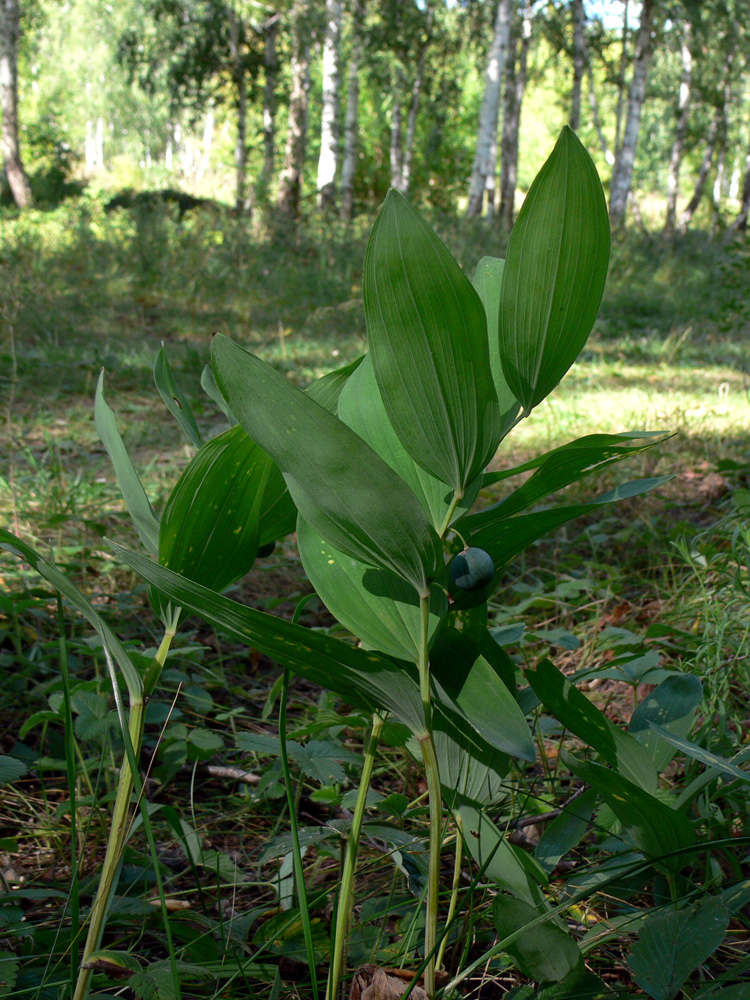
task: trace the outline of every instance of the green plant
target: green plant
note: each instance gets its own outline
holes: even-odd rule
[[[153,512],[120,438],[99,382],[96,419],[142,543],[158,562],[113,543],[114,551],[151,584],[151,599],[165,626],[160,651],[139,674],[115,639],[50,565],[5,532],[1,537],[73,601],[94,625],[126,678],[131,699],[129,717],[117,701],[125,751],[113,826],[76,996],[86,994],[124,841],[142,729],[143,698],[155,690],[183,611],[195,611],[227,635],[264,653],[285,667],[334,692],[373,720],[341,874],[326,997],[335,998],[343,968],[359,842],[372,765],[385,717],[400,723],[423,765],[429,793],[429,842],[422,964],[428,995],[435,993],[437,967],[457,916],[457,879],[445,920],[440,922],[440,867],[446,806],[469,850],[502,891],[492,910],[501,941],[489,955],[505,951],[532,980],[569,982],[582,976],[582,952],[545,896],[545,871],[497,834],[485,812],[510,770],[510,757],[532,762],[536,750],[526,717],[536,701],[517,689],[515,665],[489,630],[487,604],[509,562],[538,538],[579,515],[650,490],[665,479],[651,478],[628,483],[585,503],[540,509],[542,501],[590,473],[649,447],[656,438],[649,434],[591,435],[501,473],[485,471],[506,435],[550,393],[576,359],[594,322],[606,278],[609,238],[605,201],[594,166],[573,133],[566,128],[526,199],[505,260],[483,258],[472,285],[427,225],[399,194],[389,195],[371,235],[365,262],[364,293],[370,348],[368,356],[300,390],[267,364],[221,336],[213,340],[213,372],[204,373],[203,386],[239,425],[205,444],[162,354],[154,370],[159,391],[198,451],[171,494],[160,521]],[[256,555],[296,527],[303,565],[319,596],[358,644],[241,605],[218,593],[248,570]],[[600,721],[578,704],[584,735],[606,761],[619,767],[621,746],[629,747],[624,773],[585,761],[575,765],[609,802],[625,790],[632,811],[654,787],[641,751],[608,730],[597,746]],[[296,841],[294,879],[315,991],[316,949]],[[532,475],[500,502],[473,511],[481,489],[528,471]],[[485,554],[469,588],[462,587],[445,564],[480,550]],[[679,848],[691,846],[682,815],[659,803],[659,817]],[[279,748],[289,787],[289,752],[282,718]],[[662,841],[647,838],[640,847],[651,857],[662,857]],[[566,687],[559,707],[561,719],[576,703]],[[648,792],[636,784],[648,771]],[[180,978],[171,949],[174,982]]]

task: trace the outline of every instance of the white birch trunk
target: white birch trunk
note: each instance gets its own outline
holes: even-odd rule
[[[309,0],[295,0],[291,13],[292,33],[291,89],[289,103],[289,123],[285,156],[285,164],[279,180],[278,206],[284,213],[295,218],[299,215],[302,191],[302,182],[307,140],[308,95],[310,83],[309,62]]]
[[[667,182],[667,210],[664,230],[665,236],[672,236],[675,226],[677,200],[679,192],[679,178],[684,152],[690,109],[692,76],[691,23],[687,18],[684,23],[681,44],[681,75],[677,113],[677,120],[671,154]]]
[[[213,108],[209,108],[206,115],[203,132],[201,156],[196,176],[196,180],[200,182],[208,171],[213,140],[214,122],[214,112]]]
[[[623,19],[620,64],[618,76],[618,94],[616,107],[615,140],[614,144],[616,160],[619,155],[622,137],[622,122],[626,88],[625,84],[628,61],[629,9],[629,0],[624,0],[623,9]]]
[[[534,0],[525,0],[518,50],[517,66],[512,49],[509,53],[506,87],[505,112],[503,124],[501,148],[501,191],[499,213],[500,226],[507,232],[511,230],[514,222],[516,189],[519,152],[519,142],[521,111],[526,85],[528,55],[531,35]]]
[[[638,140],[641,114],[644,101],[649,67],[653,46],[654,0],[643,0],[641,8],[641,16],[634,60],[633,74],[628,95],[628,106],[621,147],[615,163],[610,189],[610,200],[609,213],[612,224],[619,227],[624,221],[626,208],[632,185],[632,179]]]
[[[409,109],[404,147],[399,191],[405,195],[409,192],[415,146],[416,128],[419,104],[424,77],[424,70],[427,45],[426,43],[421,52],[416,74],[412,89],[412,98]]]
[[[263,129],[264,151],[263,180],[266,193],[273,177],[275,168],[276,105],[276,82],[278,73],[277,40],[280,19],[279,15],[275,15],[264,24],[264,77],[263,100]]]
[[[390,186],[401,191],[403,164],[403,135],[401,102],[402,90],[401,74],[398,68],[394,68],[392,76],[391,97],[392,101],[391,118],[390,151],[390,159],[391,175]]]
[[[572,0],[572,9],[574,30],[573,39],[573,81],[571,93],[571,108],[569,124],[574,131],[579,130],[581,117],[581,101],[582,85],[585,66],[586,44],[585,27],[586,17],[583,0]]]
[[[339,95],[339,46],[342,11],[341,0],[326,0],[326,28],[323,55],[321,136],[321,143],[317,174],[317,203],[319,208],[327,208],[333,204],[335,193],[335,185],[339,154],[338,147],[339,140],[338,117]]]
[[[512,0],[500,0],[495,21],[493,40],[490,49],[485,79],[485,90],[479,114],[476,149],[469,189],[467,211],[467,216],[477,216],[481,214],[484,194],[488,176],[492,169],[492,147],[497,138],[498,124],[501,90],[505,61],[509,43],[513,4]]]
[[[344,134],[344,150],[341,177],[341,201],[340,214],[342,221],[350,221],[354,214],[354,186],[358,148],[359,75],[359,69],[362,51],[361,26],[364,13],[360,0],[355,0],[352,11],[352,34],[348,73],[347,101]]]
[[[425,38],[420,52],[417,70],[412,87],[412,97],[409,109],[402,165],[400,192],[406,195],[409,190],[415,149],[416,127],[420,100],[424,79],[426,56],[431,38],[434,9],[432,5],[432,0],[428,0],[426,13]]]
[[[589,58],[587,55],[587,72],[589,83],[589,99],[593,123],[605,161],[611,166],[615,161],[615,157],[609,147],[605,136],[602,129],[595,89],[593,73]]]
[[[711,167],[719,134],[723,113],[722,109],[717,109],[706,138],[706,145],[701,163],[692,197],[682,212],[677,223],[677,231],[682,234],[686,232],[694,214],[702,199],[706,183]]]
[[[18,0],[0,0],[0,112],[2,119],[0,130],[0,152],[11,192],[18,208],[23,209],[32,205],[33,201],[30,185],[21,158],[19,144],[17,71],[17,56],[20,27],[20,13]]]

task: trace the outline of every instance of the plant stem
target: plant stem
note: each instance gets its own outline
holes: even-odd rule
[[[429,796],[429,862],[426,903],[425,936],[425,956],[427,963],[425,970],[425,990],[429,998],[434,998],[436,962],[434,952],[436,948],[440,877],[440,855],[442,839],[442,796],[438,763],[432,735],[432,714],[428,650],[429,628],[429,594],[420,598],[421,618],[421,628],[418,663],[421,698],[424,712],[425,732],[419,739],[422,753]]]
[[[336,1000],[348,933],[348,926],[351,914],[358,848],[376,751],[384,721],[379,715],[374,714],[372,727],[365,751],[363,767],[341,877],[337,906],[333,945],[332,949],[333,953],[326,996],[326,1000]]]
[[[463,847],[463,833],[460,813],[456,810],[454,814],[457,831],[454,864],[454,870],[449,907],[445,925],[445,932],[441,942],[436,961],[437,968],[441,967],[448,940],[448,930],[453,920],[457,906]]]
[[[310,917],[303,870],[292,775],[286,746],[287,738],[286,715],[289,687],[290,670],[284,668],[279,710],[279,728],[280,754],[293,843],[292,852],[294,875],[310,973],[314,1000],[318,1000],[316,964]]]
[[[464,496],[464,491],[459,492],[454,492],[453,496],[440,531],[438,533],[441,539],[443,538],[449,527],[457,506]]]
[[[117,874],[130,820],[130,805],[133,786],[133,773],[126,757],[122,764],[113,811],[110,832],[96,895],[89,917],[89,927],[82,958],[82,965],[87,963],[91,955],[99,949],[109,906],[114,889]],[[141,699],[130,704],[128,732],[133,746],[137,754],[140,750],[145,704]],[[80,968],[73,1000],[83,1000],[87,996],[92,970]]]
[[[67,650],[65,622],[61,597],[58,591],[57,598],[57,608],[60,654],[60,670],[63,686],[65,725],[65,752],[70,803],[71,825],[71,879],[70,902],[71,906],[70,957],[71,983],[76,977],[76,955],[80,923],[79,879],[77,848],[78,831],[77,792],[75,757],[78,748],[73,726],[69,666]],[[83,772],[88,776],[84,765]]]
[[[116,883],[116,878],[130,823],[130,805],[134,782],[134,772],[126,752],[121,768],[106,851],[96,895],[89,917],[89,926],[81,963],[86,964],[93,953],[99,949],[109,907]],[[123,738],[130,741],[133,751],[133,765],[137,766],[141,749],[146,700],[142,694],[135,695],[131,690],[127,725],[123,725]],[[167,629],[148,673],[155,675],[154,686],[166,659],[175,632]],[[80,967],[73,1000],[84,1000],[88,994],[92,970]],[[119,699],[119,690],[114,693]]]

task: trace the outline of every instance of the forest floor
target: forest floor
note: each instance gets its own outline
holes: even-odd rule
[[[103,368],[107,397],[155,509],[160,510],[192,452],[154,389],[151,368],[161,343],[207,437],[227,426],[222,415],[199,387],[212,333],[219,329],[266,359],[301,385],[360,356],[366,345],[360,281],[367,228],[311,223],[295,232],[238,222],[208,210],[176,215],[122,210],[106,215],[99,204],[82,199],[47,213],[5,222],[0,248],[0,508],[3,524],[47,553],[106,616],[113,629],[145,657],[159,639],[143,586],[112,554],[103,538],[137,542],[93,421],[94,388]],[[673,243],[629,232],[614,242],[608,289],[593,335],[563,383],[509,438],[494,461],[498,468],[517,464],[587,433],[649,430],[666,435],[654,447],[566,491],[565,502],[588,500],[631,478],[672,475],[672,481],[650,494],[589,515],[531,547],[510,569],[491,607],[495,625],[519,630],[514,655],[524,664],[549,654],[565,673],[592,671],[583,688],[616,722],[626,725],[639,694],[666,669],[697,671],[707,691],[701,711],[715,719],[714,751],[730,754],[750,736],[750,603],[738,548],[750,521],[746,492],[750,484],[749,246],[743,238],[722,242],[697,232]],[[158,843],[172,895],[186,905],[176,933],[187,960],[204,966],[214,978],[183,989],[183,996],[273,996],[274,968],[282,958],[282,980],[309,995],[299,930],[277,923],[287,900],[278,862],[288,851],[279,764],[275,757],[234,750],[237,734],[274,732],[278,668],[192,619],[181,633],[146,723]],[[28,773],[0,791],[0,961],[19,962],[18,996],[57,998],[74,964],[64,900],[70,881],[71,795],[60,728],[59,622],[49,591],[5,555],[0,563],[0,751],[28,763]],[[80,893],[90,893],[102,854],[119,750],[111,741],[109,694],[101,652],[82,623],[66,609],[67,651],[77,696]],[[365,849],[358,914],[349,963],[404,964],[418,936],[419,920],[398,868],[384,863],[382,842],[373,837]],[[314,686],[296,681],[289,729],[297,740],[321,734],[341,746],[328,782],[299,776],[299,807],[304,829],[313,830],[351,804],[346,752],[360,749],[364,722]],[[135,835],[120,876],[131,894],[111,922],[111,946],[164,957],[163,937],[149,910],[154,884],[142,841]],[[256,608],[290,617],[300,597],[311,592],[290,537],[230,592]],[[404,805],[420,798],[420,775],[400,748],[386,746],[375,775],[373,805],[381,819],[403,824]],[[449,218],[435,218],[436,228],[469,274],[481,256],[503,252],[497,236]],[[545,759],[525,790],[524,815],[546,812],[563,734],[540,733]],[[602,979],[640,997],[625,964],[626,944],[613,933],[589,954]],[[311,886],[326,887],[336,878],[338,845],[321,842],[305,856]],[[506,964],[495,962],[464,988],[488,999],[521,982]],[[745,916],[713,973],[750,952]],[[646,658],[642,677],[606,669],[625,650]],[[307,603],[301,622],[317,628],[337,628],[319,600]],[[746,846],[724,864],[738,878],[749,878]],[[717,554],[730,559],[739,587],[726,596],[725,561],[716,567]],[[602,912],[593,905],[576,913],[584,934]],[[750,834],[750,806],[744,798],[737,807],[742,837]],[[242,945],[228,967],[223,935]],[[460,934],[447,953],[447,965],[461,961]],[[737,837],[736,814],[715,821]]]

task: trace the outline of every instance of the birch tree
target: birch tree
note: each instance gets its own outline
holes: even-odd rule
[[[665,236],[671,236],[675,228],[676,210],[679,187],[680,170],[684,154],[690,108],[693,61],[691,48],[692,28],[690,20],[686,19],[683,24],[681,36],[681,75],[677,109],[677,118],[670,159],[667,182],[667,210],[664,230]]]
[[[572,0],[571,6],[573,18],[573,81],[571,93],[571,107],[569,123],[571,128],[575,131],[579,130],[581,117],[581,101],[582,85],[586,61],[586,46],[585,29],[586,17],[583,0]]]
[[[2,125],[0,129],[0,147],[4,168],[14,200],[19,209],[30,207],[33,199],[29,182],[21,160],[19,144],[17,66],[18,45],[20,30],[20,12],[18,0],[0,0],[0,112],[2,116]]]
[[[347,97],[344,132],[344,148],[341,177],[341,200],[340,213],[342,221],[351,221],[354,213],[354,186],[357,160],[359,132],[359,87],[360,65],[362,57],[362,22],[364,14],[361,0],[353,0],[351,18],[351,37],[348,72]]]
[[[653,49],[654,14],[655,0],[642,0],[640,20],[633,63],[633,71],[628,94],[627,110],[621,145],[617,152],[610,188],[610,199],[609,214],[613,226],[618,226],[623,224],[628,198],[631,192],[633,172],[638,141],[642,109],[645,97],[649,66]]]
[[[522,104],[526,86],[528,55],[531,38],[534,0],[525,0],[516,45],[511,48],[507,62],[506,85],[501,150],[501,187],[499,213],[499,222],[504,231],[509,232],[513,225],[518,166],[520,125]]]
[[[485,88],[479,115],[476,148],[468,195],[467,215],[471,217],[481,215],[488,174],[494,169],[492,154],[493,144],[497,142],[498,123],[501,94],[501,88],[509,43],[513,5],[512,0],[499,0],[485,78]]]
[[[309,0],[294,0],[291,13],[291,41],[292,45],[291,68],[291,88],[289,100],[289,117],[284,166],[279,179],[278,207],[286,214],[295,217],[299,216],[307,138],[308,100],[310,81],[309,67],[310,47]]]
[[[280,19],[278,14],[268,19],[263,26],[264,52],[263,120],[264,163],[263,168],[263,186],[267,192],[275,172],[276,106],[276,84],[279,66],[277,51],[277,41]]]
[[[342,8],[341,0],[326,0],[326,22],[323,55],[321,134],[321,145],[318,164],[317,179],[317,203],[319,208],[324,209],[329,207],[334,203],[336,178],[339,156],[339,130],[338,126],[339,86],[340,77],[339,66],[339,56]]]
[[[235,10],[230,6],[226,12],[229,26],[229,43],[232,63],[231,72],[235,96],[236,119],[235,156],[236,177],[235,198],[235,211],[240,216],[249,206],[247,195],[247,101],[246,68],[243,50],[244,27]]]
[[[425,34],[420,45],[420,49],[416,72],[412,86],[411,97],[408,115],[404,149],[402,160],[399,190],[404,194],[408,194],[410,186],[415,147],[418,110],[424,82],[426,57],[432,31],[433,11],[432,3],[428,0],[425,6],[426,19]]]

